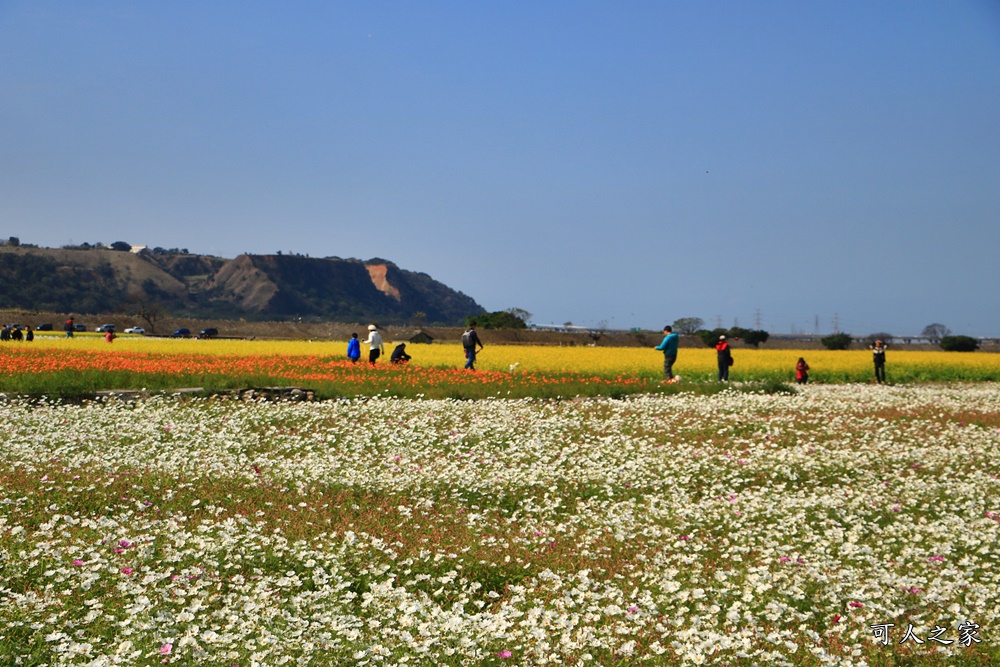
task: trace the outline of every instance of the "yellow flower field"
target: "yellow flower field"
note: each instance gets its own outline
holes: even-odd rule
[[[657,377],[662,371],[662,354],[651,348],[571,347],[515,345],[491,345],[487,342],[477,361],[478,370],[507,372],[578,373],[606,376],[632,375],[642,377]],[[151,353],[241,356],[313,356],[330,359],[345,358],[347,341],[204,340],[121,336],[110,346],[101,338],[92,336],[69,339],[58,337],[39,338],[32,344],[56,349],[133,350]],[[768,380],[793,381],[795,364],[799,357],[804,357],[810,366],[810,382],[830,383],[873,380],[871,353],[866,350],[831,351],[827,350],[781,350],[736,348],[733,352],[735,360],[730,377],[731,381]],[[984,352],[962,353],[938,351],[897,351],[889,348],[886,365],[889,382],[957,381],[1000,380],[1000,354]],[[464,363],[462,347],[454,343],[440,344],[407,344],[414,366],[442,368],[460,368]],[[690,381],[714,380],[717,371],[715,350],[708,348],[681,347],[674,371]],[[386,357],[390,352],[395,342],[386,340]],[[363,345],[363,358],[368,353]]]

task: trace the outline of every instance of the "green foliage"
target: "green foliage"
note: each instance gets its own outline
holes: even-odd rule
[[[762,330],[752,330],[739,327],[734,327],[729,330],[728,334],[732,339],[741,340],[746,344],[752,347],[757,348],[761,343],[765,343],[769,337],[769,332]]]
[[[976,351],[979,347],[979,341],[973,337],[961,335],[946,336],[941,339],[939,344],[942,349],[946,351],[967,352]]]
[[[702,329],[696,332],[695,334],[707,347],[714,347],[722,335],[727,335],[728,331],[723,328],[716,328],[710,331]]]
[[[698,331],[702,328],[704,322],[701,318],[693,317],[686,317],[684,318],[680,318],[674,321],[673,326],[674,331],[682,335],[696,335]]]
[[[820,342],[829,350],[846,350],[850,348],[853,339],[849,334],[843,333],[836,333],[829,336],[822,338]]]
[[[745,343],[755,348],[756,348],[761,344],[766,343],[769,337],[769,332],[762,330],[747,330],[742,337],[742,338]]]
[[[527,324],[523,319],[512,313],[507,311],[499,311],[480,315],[466,317],[466,325],[473,321],[477,322],[477,326],[487,329],[508,329],[515,330],[527,328]]]

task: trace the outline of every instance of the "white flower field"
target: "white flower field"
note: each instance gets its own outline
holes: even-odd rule
[[[297,403],[155,398],[131,403],[65,404],[11,401],[0,408],[0,665],[544,665],[810,665],[995,664],[1000,658],[1000,386],[982,385],[809,385],[798,393],[638,396],[620,400],[421,400],[376,398]]]

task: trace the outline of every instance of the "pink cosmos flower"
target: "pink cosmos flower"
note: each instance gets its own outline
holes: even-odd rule
[[[512,652],[508,650],[504,650],[497,653],[497,657],[504,659],[513,657],[512,656]]]
[[[856,601],[852,601],[850,602],[849,602],[848,606],[854,608],[859,608],[864,607],[864,604],[860,602]]]
[[[84,563],[81,559],[76,559],[72,561],[72,565],[78,567],[83,565]]]
[[[169,655],[172,651],[172,643],[165,643],[160,646],[159,653],[162,655]]]
[[[133,574],[134,570],[132,568],[128,567],[124,567],[122,568],[121,569],[121,573],[125,575],[129,575]]]

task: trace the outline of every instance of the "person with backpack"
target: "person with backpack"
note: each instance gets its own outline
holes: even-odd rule
[[[718,380],[721,382],[729,382],[729,371],[730,367],[733,363],[733,359],[730,346],[729,346],[725,335],[721,335],[716,346],[718,370]]]
[[[471,321],[467,329],[462,336],[462,343],[467,361],[464,367],[466,369],[475,370],[474,365],[476,358],[476,345],[480,350],[484,347],[476,331],[477,322]]]

